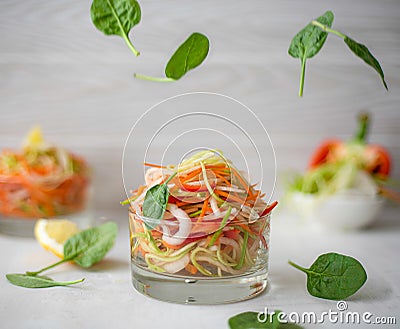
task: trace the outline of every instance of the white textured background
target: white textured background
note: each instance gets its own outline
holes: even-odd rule
[[[163,99],[181,93],[195,91],[208,91],[221,93],[234,97],[248,106],[257,114],[269,132],[277,153],[278,171],[290,168],[303,169],[312,150],[325,136],[350,137],[355,126],[355,114],[361,110],[368,110],[374,115],[370,141],[385,144],[390,150],[395,161],[394,177],[400,179],[400,101],[400,4],[398,0],[367,1],[333,1],[329,3],[308,0],[304,1],[142,1],[142,22],[133,30],[131,37],[142,55],[136,59],[119,36],[105,36],[94,28],[89,17],[90,1],[11,1],[1,0],[0,5],[0,148],[19,146],[22,137],[33,124],[41,124],[48,139],[86,156],[95,170],[95,204],[99,215],[110,210],[123,212],[118,203],[124,197],[120,167],[123,144],[132,125],[145,110]],[[310,20],[331,8],[336,16],[334,26],[366,44],[381,62],[389,87],[389,92],[385,91],[377,74],[349,52],[341,40],[331,35],[320,54],[308,62],[304,98],[297,97],[300,62],[288,56],[287,49],[293,35]],[[176,83],[162,84],[136,80],[132,76],[133,72],[161,76],[165,64],[176,47],[193,31],[205,32],[211,42],[210,54],[203,65]],[[278,186],[277,198],[282,194]]]

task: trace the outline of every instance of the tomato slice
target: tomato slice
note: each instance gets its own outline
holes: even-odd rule
[[[315,168],[328,161],[333,160],[334,160],[334,151],[338,149],[338,148],[342,146],[342,142],[340,140],[336,139],[328,139],[321,143],[312,155],[309,162],[308,168],[311,169]]]
[[[389,175],[391,170],[391,159],[389,154],[385,148],[379,145],[369,145],[366,150],[366,159],[372,159],[371,161],[367,161],[366,168],[367,171],[373,174],[380,175],[385,177]]]

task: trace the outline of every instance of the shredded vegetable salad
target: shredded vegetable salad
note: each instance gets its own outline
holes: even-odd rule
[[[269,214],[278,202],[268,205],[263,199],[264,195],[246,180],[243,174],[234,167],[230,161],[224,158],[219,151],[200,151],[178,165],[161,166],[145,163],[149,168],[144,176],[146,184],[133,191],[133,196],[121,203],[130,205],[130,216],[132,257],[135,262],[155,272],[185,275],[206,276],[240,275],[262,263],[258,261],[260,257],[267,257],[269,230]],[[148,214],[155,214],[150,219]]]
[[[35,219],[42,217],[46,218],[73,213],[81,210],[84,206],[87,198],[89,178],[89,167],[83,159],[59,147],[48,145],[43,139],[40,129],[36,128],[30,132],[24,147],[21,151],[3,150],[0,154],[0,213],[8,217],[30,218]]]

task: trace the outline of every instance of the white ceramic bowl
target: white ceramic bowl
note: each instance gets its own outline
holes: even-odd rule
[[[376,195],[365,195],[349,190],[330,196],[321,198],[312,194],[296,193],[292,194],[290,203],[291,209],[312,224],[326,229],[343,230],[352,230],[364,228],[376,220],[383,207],[384,201],[385,200]]]

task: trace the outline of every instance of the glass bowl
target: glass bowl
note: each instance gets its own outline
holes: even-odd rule
[[[90,178],[88,175],[74,174],[64,178],[53,179],[52,177],[46,177],[39,179],[35,183],[27,182],[26,177],[20,176],[0,176],[0,232],[6,234],[19,236],[32,237],[36,220],[40,218],[53,219],[62,219],[66,218],[77,223],[80,228],[85,228],[90,226],[92,220],[90,206],[91,193]]]
[[[270,222],[270,214],[260,218],[252,223],[239,221],[235,218],[221,227],[221,222],[214,220],[205,220],[201,222],[192,221],[190,235],[185,237],[180,236],[179,222],[170,220],[158,220],[141,217],[131,209],[129,213],[131,256],[131,268],[133,285],[137,291],[145,295],[164,301],[187,304],[218,304],[234,302],[249,299],[263,292],[267,285],[269,250]]]

